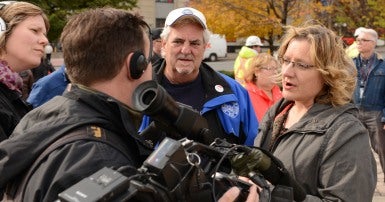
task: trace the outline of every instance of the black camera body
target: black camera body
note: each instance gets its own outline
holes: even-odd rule
[[[81,202],[102,201],[110,201],[111,198],[116,198],[113,200],[120,201],[119,196],[124,196],[120,194],[125,192],[129,184],[129,179],[125,176],[117,171],[105,167],[88,177],[82,180],[76,184],[72,186],[63,192],[59,194],[59,201],[77,201]]]
[[[79,182],[63,192],[59,194],[60,201],[76,201],[80,202],[97,201],[160,201],[164,202],[169,201],[216,201],[226,191],[233,186],[237,186],[242,190],[238,201],[244,201],[247,197],[250,184],[237,179],[231,172],[231,164],[228,158],[224,158],[224,151],[229,151],[232,145],[218,139],[214,145],[209,146],[186,139],[176,140],[169,138],[165,138],[160,144],[158,148],[149,156],[138,170],[137,174],[130,177],[125,176],[117,171],[109,168],[104,168]]]

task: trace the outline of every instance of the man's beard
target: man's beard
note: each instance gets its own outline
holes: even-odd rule
[[[192,68],[180,68],[176,67],[176,71],[180,74],[187,74],[185,75],[190,74],[192,73],[194,69]]]

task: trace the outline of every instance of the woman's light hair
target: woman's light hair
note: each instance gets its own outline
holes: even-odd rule
[[[285,53],[290,43],[294,40],[305,40],[309,42],[310,46],[310,52],[311,60],[324,79],[325,83],[323,88],[316,97],[315,102],[325,104],[331,104],[334,106],[339,106],[351,102],[353,92],[355,88],[357,71],[351,58],[349,58],[344,49],[342,39],[331,30],[322,25],[316,24],[309,25],[306,25],[299,27],[288,26],[285,35],[283,36],[281,45],[278,51],[278,56],[282,57]]]
[[[260,70],[268,65],[272,62],[274,62],[277,68],[280,66],[278,60],[276,59],[271,55],[267,53],[261,53],[249,59],[248,60],[245,65],[245,77],[244,77],[246,82],[256,82],[257,78],[255,75],[255,72]],[[281,80],[277,80],[277,84],[279,81]]]

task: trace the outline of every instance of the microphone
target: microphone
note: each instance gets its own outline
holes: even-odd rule
[[[243,147],[247,152],[242,152],[234,156],[231,160],[231,164],[234,170],[238,175],[245,176],[249,176],[249,172],[258,172],[262,174],[264,178],[274,185],[281,185],[293,188],[294,200],[297,201],[302,201],[306,198],[306,193],[302,187],[288,172],[283,165],[281,161],[268,152],[259,148],[255,148]]]

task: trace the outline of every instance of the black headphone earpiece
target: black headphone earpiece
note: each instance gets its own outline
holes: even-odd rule
[[[148,62],[146,58],[143,53],[144,52],[139,51],[135,51],[132,56],[130,62],[130,75],[132,79],[139,79],[142,75],[143,73],[146,69],[148,65]]]

